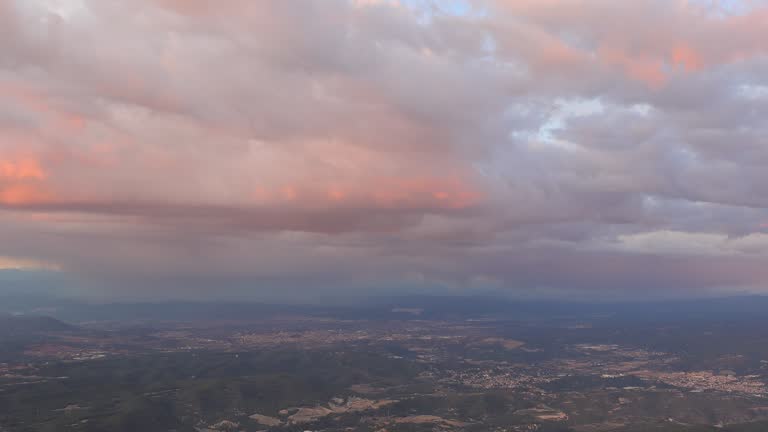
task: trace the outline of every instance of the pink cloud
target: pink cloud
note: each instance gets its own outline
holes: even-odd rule
[[[85,9],[57,18],[43,4],[0,2],[0,189],[0,256],[17,253],[85,272],[95,267],[109,275],[237,275],[258,280],[273,278],[366,284],[364,273],[398,284],[416,272],[445,285],[490,279],[508,285],[609,288],[626,280],[681,287],[758,284],[764,273],[753,258],[731,257],[718,264],[710,257],[688,256],[660,266],[654,258],[610,249],[623,236],[652,231],[738,234],[765,221],[766,196],[765,55],[768,50],[767,11],[758,7],[738,16],[713,15],[692,2],[587,0],[487,1],[480,14],[450,15],[386,1],[363,6],[344,1],[213,1],[143,0],[137,4],[113,0],[83,2]],[[668,250],[691,250],[675,243]]]

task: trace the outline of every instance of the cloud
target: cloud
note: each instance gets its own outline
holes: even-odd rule
[[[760,256],[768,252],[768,234],[762,233],[752,233],[737,237],[730,237],[725,234],[688,232],[665,230],[654,231],[621,235],[611,243],[605,244],[600,247],[609,250],[618,250],[635,253],[662,255],[709,256],[749,255]]]
[[[48,263],[46,263],[31,259],[17,258],[4,256],[0,256],[0,271],[5,270],[33,270],[37,271],[42,270],[59,270],[58,266]]]
[[[217,296],[228,290],[205,290],[221,282],[238,295],[257,297],[276,287],[317,295],[337,289],[360,292],[399,290],[453,291],[487,289],[520,294],[598,295],[632,296],[634,292],[689,295],[717,290],[763,289],[767,277],[761,265],[768,208],[766,128],[768,73],[768,9],[758,2],[731,9],[697,2],[642,0],[623,2],[600,0],[475,1],[454,9],[427,2],[317,0],[290,2],[140,0],[138,4],[113,0],[58,2],[0,1],[0,174],[0,254],[56,265],[90,289],[114,295]]]

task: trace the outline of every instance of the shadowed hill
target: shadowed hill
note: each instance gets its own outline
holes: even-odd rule
[[[9,316],[0,316],[0,335],[4,336],[15,335],[20,335],[45,332],[73,330],[75,327],[53,318],[45,316]]]

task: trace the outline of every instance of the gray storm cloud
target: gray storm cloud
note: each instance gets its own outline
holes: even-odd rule
[[[275,287],[316,294],[335,290],[468,292],[487,290],[525,295],[598,296],[688,295],[765,290],[768,249],[768,142],[768,7],[760,2],[558,0],[449,2],[368,0],[328,1],[88,0],[0,1],[0,269],[55,269],[101,295],[217,296],[231,293],[257,297]]]

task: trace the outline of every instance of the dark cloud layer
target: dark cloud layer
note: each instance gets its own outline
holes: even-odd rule
[[[60,271],[90,295],[179,297],[264,296],[274,289],[314,298],[336,292],[504,292],[524,296],[603,297],[681,296],[765,290],[768,249],[768,123],[768,5],[758,1],[485,0],[448,2],[376,0],[271,1],[145,0],[0,0],[0,269]]]

